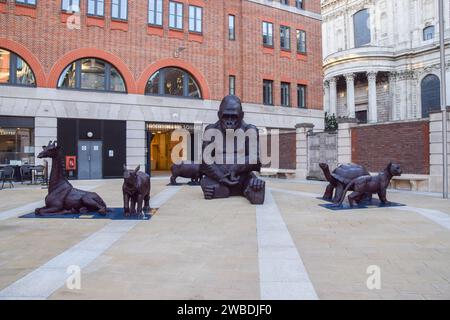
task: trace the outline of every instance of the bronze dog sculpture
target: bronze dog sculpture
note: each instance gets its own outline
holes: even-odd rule
[[[171,172],[172,174],[170,178],[170,183],[173,185],[177,185],[176,181],[177,177],[190,178],[192,183],[197,184],[199,184],[202,175],[200,171],[200,164],[198,164],[182,162],[183,163],[177,164],[173,164],[171,168]]]
[[[353,206],[354,202],[360,203],[365,194],[369,193],[374,194],[378,194],[379,199],[384,206],[389,203],[386,197],[386,190],[393,176],[400,176],[402,173],[400,166],[391,162],[384,170],[376,176],[372,176],[368,175],[359,177],[353,180],[347,185],[339,202],[337,206],[341,206],[345,198],[347,192],[351,187],[353,191],[348,197],[348,199],[350,206]]]
[[[326,178],[329,183],[323,196],[323,200],[330,201],[338,203],[342,196],[344,190],[349,183],[354,179],[361,176],[370,175],[366,168],[360,165],[354,164],[352,163],[339,165],[333,172],[330,172],[328,164],[324,163],[320,163],[319,165],[323,172]],[[367,200],[370,200],[372,195],[368,193]]]
[[[234,145],[230,154],[224,155],[221,160],[214,150],[214,161],[207,163],[204,157],[200,170],[205,176],[201,181],[201,185],[205,199],[226,198],[230,196],[244,196],[253,204],[263,204],[265,195],[265,182],[257,177],[253,172],[255,171],[259,172],[261,168],[261,164],[259,154],[259,143],[256,144],[256,151],[251,154],[251,145],[250,139],[245,139],[245,143],[241,145]],[[243,119],[244,115],[240,99],[232,94],[224,98],[220,105],[218,113],[219,120],[215,124],[211,124],[206,127],[203,142],[202,150],[205,155],[205,149],[209,148],[211,144],[226,146],[226,139],[227,131],[236,133],[238,131],[254,135],[255,140],[259,141],[258,129],[253,125],[245,123]],[[215,137],[210,139],[206,138],[208,132],[215,132],[221,133],[220,138]],[[239,163],[235,160],[241,155],[244,155],[243,163]],[[229,161],[228,156],[234,160]],[[221,139],[216,142],[215,139]]]
[[[51,142],[51,140],[47,146],[43,146],[43,150],[38,156],[38,158],[52,158],[52,166],[49,183],[48,194],[45,199],[45,207],[35,209],[35,215],[49,215],[73,213],[85,213],[94,211],[104,215],[108,212],[107,206],[100,196],[93,192],[82,191],[73,187],[69,182],[65,176],[64,163],[64,158],[61,151],[61,147],[57,145],[57,141]]]
[[[133,170],[127,170],[126,164],[124,166],[124,180],[122,188],[123,193],[124,211],[125,216],[134,215],[142,216],[144,213],[148,213],[150,211],[150,207],[149,203],[150,199],[150,191],[151,187],[150,176],[144,172],[140,172],[140,166],[139,166]]]

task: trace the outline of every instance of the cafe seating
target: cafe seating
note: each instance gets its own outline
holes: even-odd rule
[[[33,166],[31,165],[24,165],[20,167],[21,182],[23,185],[24,181],[32,181],[32,172]]]
[[[9,166],[2,168],[3,173],[2,176],[2,185],[1,189],[5,188],[4,187],[5,182],[8,182],[10,186],[10,188],[14,188],[14,183],[13,185],[14,177],[14,168]]]

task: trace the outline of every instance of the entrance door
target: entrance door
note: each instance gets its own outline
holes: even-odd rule
[[[78,179],[100,179],[103,177],[102,170],[102,141],[81,141],[81,139],[78,143]]]

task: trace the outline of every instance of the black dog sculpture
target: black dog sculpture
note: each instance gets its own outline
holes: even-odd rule
[[[182,162],[183,163],[177,164],[173,164],[171,168],[171,172],[172,174],[170,180],[170,184],[174,185],[178,184],[176,182],[177,177],[190,178],[192,183],[197,184],[199,184],[202,174],[201,176],[200,168],[200,164],[198,164]]]
[[[125,216],[133,215],[136,214],[140,216],[150,211],[150,207],[149,203],[150,199],[150,191],[151,187],[150,176],[144,172],[140,172],[140,166],[133,170],[127,170],[126,164],[124,166],[124,182],[122,188],[123,194],[124,210]]]
[[[339,202],[337,206],[341,206],[345,198],[347,191],[352,188],[353,192],[348,197],[349,203],[351,207],[355,202],[359,203],[367,193],[378,194],[379,199],[383,205],[389,204],[386,197],[386,190],[393,176],[400,176],[402,173],[400,166],[391,162],[384,170],[376,176],[372,176],[368,175],[356,178],[349,183],[345,189]]]
[[[51,140],[47,146],[43,146],[43,150],[38,156],[38,158],[52,158],[52,168],[49,183],[48,194],[45,199],[45,207],[35,209],[35,215],[49,215],[73,213],[85,213],[94,211],[104,215],[108,212],[107,206],[100,196],[93,192],[87,192],[74,188],[69,182],[65,176],[64,163],[64,158],[61,151],[61,147],[57,145],[57,141],[51,142]]]

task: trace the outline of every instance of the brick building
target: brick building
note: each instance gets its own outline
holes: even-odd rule
[[[155,170],[167,170],[170,164],[169,152],[172,147],[168,133],[181,126],[190,130],[196,125],[204,126],[214,121],[220,100],[229,93],[237,94],[243,101],[246,120],[262,128],[276,128],[295,132],[295,124],[311,122],[319,129],[323,128],[321,27],[320,0],[288,1],[242,0],[139,0],[135,1],[117,0],[0,0],[0,165],[18,165],[40,161],[34,157],[49,140],[58,139],[66,155],[77,156],[79,170],[69,172],[76,178],[120,177],[122,164],[147,166]],[[295,166],[295,139],[288,138],[290,142],[282,142]]]

